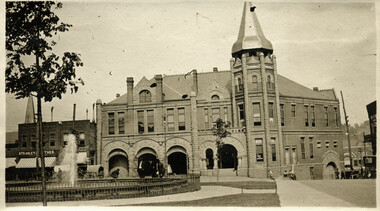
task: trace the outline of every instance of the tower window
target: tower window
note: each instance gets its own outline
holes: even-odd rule
[[[259,139],[255,139],[256,145],[256,161],[258,162],[262,162],[264,161],[263,146],[263,141],[260,137]]]
[[[253,114],[254,126],[260,126],[261,124],[261,116],[260,103],[253,103]]]
[[[276,161],[276,147],[275,143],[276,139],[275,138],[271,138],[271,145],[272,157],[272,161]]]
[[[269,102],[268,104],[269,112],[269,119],[271,124],[274,123],[274,104],[273,102]]]
[[[272,86],[271,76],[269,74],[267,77],[267,88],[268,90],[272,90],[273,87]]]
[[[243,104],[239,104],[238,106],[239,110],[239,114],[240,126],[243,127],[245,126],[245,119],[244,110],[244,106]]]
[[[284,119],[285,121],[284,112],[284,104],[280,104],[280,108],[281,122],[281,126],[284,126]]]
[[[142,90],[139,94],[139,101],[140,103],[151,102],[151,93],[147,90]]]
[[[258,90],[258,79],[256,75],[253,75],[252,78],[252,82],[253,90]]]
[[[237,77],[237,91],[242,91],[243,90],[243,86],[242,79],[239,75],[239,77]]]

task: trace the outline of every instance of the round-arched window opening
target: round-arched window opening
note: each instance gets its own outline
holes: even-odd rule
[[[219,100],[220,99],[218,95],[214,95],[210,98],[213,100]]]
[[[151,102],[151,95],[150,91],[146,90],[142,90],[139,94],[139,101],[140,103]]]

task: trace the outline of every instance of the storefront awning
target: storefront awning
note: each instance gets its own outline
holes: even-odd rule
[[[16,162],[16,158],[12,157],[13,158],[6,158],[6,168],[13,167],[15,167],[17,163]]]
[[[16,168],[36,168],[36,158],[23,158],[17,163]],[[53,167],[55,165],[56,161],[56,157],[45,157],[45,167]]]
[[[86,164],[87,162],[87,153],[85,152],[79,152],[77,155],[77,164]]]

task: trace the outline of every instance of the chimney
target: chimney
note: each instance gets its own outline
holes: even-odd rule
[[[156,101],[157,103],[161,103],[163,99],[163,90],[162,79],[163,81],[162,75],[155,75],[156,85]]]
[[[127,101],[128,105],[132,105],[133,103],[133,85],[134,87],[133,83],[134,83],[133,77],[128,77],[127,80]]]
[[[213,72],[218,72],[218,68],[217,67],[213,67]]]
[[[193,76],[193,82],[192,91],[194,91],[197,96],[198,92],[198,78],[197,71],[198,70],[194,69],[192,74]]]
[[[313,91],[318,91],[319,90],[318,87],[313,87]]]
[[[120,97],[120,94],[118,92],[116,95],[116,98]]]

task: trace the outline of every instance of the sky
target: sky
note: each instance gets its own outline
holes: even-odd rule
[[[82,68],[77,68],[77,77],[81,77],[85,83],[76,94],[65,94],[61,100],[57,99],[42,104],[43,121],[51,121],[50,110],[54,105],[54,121],[65,121],[72,120],[74,102],[76,106],[76,119],[85,119],[87,108],[89,119],[93,119],[92,105],[100,98],[104,104],[115,99],[117,93],[122,94],[127,93],[126,78],[133,77],[136,85],[143,76],[150,79],[157,74],[173,75],[186,73],[193,69],[203,72],[210,72],[215,66],[220,70],[228,70],[232,45],[237,39],[243,8],[243,1],[225,1],[214,2],[192,1],[169,1],[164,3],[124,1],[116,2],[63,2],[63,8],[55,11],[62,21],[74,25],[68,32],[61,33],[53,39],[58,43],[53,49],[55,54],[60,55],[67,51],[79,53],[84,64]],[[266,37],[272,43],[277,60],[278,74],[286,77],[309,88],[333,89],[342,103],[339,91],[343,92],[347,113],[351,124],[360,123],[368,119],[366,105],[376,99],[376,32],[375,3],[255,3],[257,16]],[[5,94],[6,132],[17,131],[19,124],[24,122],[27,99],[16,100],[12,94]]]

